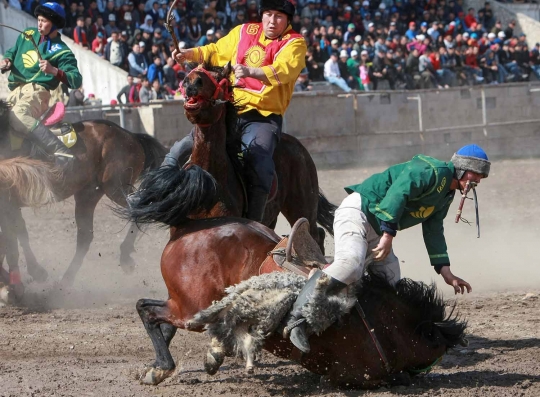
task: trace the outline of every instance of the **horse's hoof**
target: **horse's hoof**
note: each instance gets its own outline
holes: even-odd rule
[[[48,273],[45,268],[42,267],[38,265],[34,265],[36,266],[28,266],[28,272],[34,281],[41,283],[45,282],[48,278]]]
[[[224,354],[220,353],[213,353],[209,350],[205,356],[204,363],[204,367],[206,371],[209,375],[213,375],[218,371],[224,360]]]
[[[12,303],[11,300],[12,300],[11,296],[12,294],[9,286],[2,283],[0,283],[0,307],[2,307],[8,305]]]
[[[252,375],[250,374],[254,374],[255,370],[254,372],[254,366],[246,366],[246,373]]]
[[[140,379],[141,384],[148,385],[157,385],[163,381],[171,375],[174,371],[174,369],[169,370],[165,370],[158,368],[150,368]]]
[[[23,284],[21,283],[17,283],[19,284],[13,284],[9,285],[9,302],[7,303],[14,304],[19,302],[23,299],[25,289]]]

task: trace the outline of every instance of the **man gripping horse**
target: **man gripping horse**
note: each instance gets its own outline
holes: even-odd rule
[[[418,155],[408,162],[392,166],[381,173],[373,175],[360,184],[349,186],[344,189],[349,193],[335,213],[334,225],[335,251],[334,262],[322,271],[317,271],[308,281],[300,293],[287,320],[287,328],[291,342],[300,350],[307,353],[310,349],[302,309],[313,292],[319,278],[324,274],[330,278],[326,294],[335,294],[347,286],[361,279],[366,269],[366,259],[373,256],[374,263],[369,264],[371,272],[384,276],[392,285],[400,280],[400,264],[392,249],[392,243],[398,231],[420,224],[422,225],[424,241],[432,267],[458,293],[471,292],[471,285],[452,273],[444,234],[443,221],[447,214],[457,189],[465,193],[489,175],[490,165],[486,153],[478,145],[467,145],[458,150],[448,163],[425,155]]]
[[[73,160],[73,154],[46,126],[39,122],[39,118],[47,111],[51,93],[61,82],[73,89],[81,87],[82,77],[77,66],[77,62],[73,53],[62,40],[58,30],[64,27],[66,19],[64,9],[56,2],[47,2],[36,7],[34,14],[37,18],[37,28],[29,28],[18,37],[15,46],[6,51],[1,66],[2,70],[11,70],[8,78],[10,93],[8,100],[12,107],[9,120],[11,128],[14,132],[10,135],[11,150],[17,150],[21,148],[24,137],[28,137],[49,155],[54,156],[56,163],[63,166],[70,164]],[[38,48],[29,40],[31,35]]]
[[[287,0],[261,0],[259,10],[263,22],[244,24],[234,28],[229,34],[220,39],[217,43],[191,49],[179,49],[172,52],[177,62],[190,61],[200,63],[207,61],[214,65],[222,66],[231,61],[234,73],[230,78],[235,86],[234,98],[243,108],[239,113],[239,126],[242,130],[245,148],[244,157],[246,168],[248,199],[247,217],[261,223],[273,180],[275,167],[272,156],[280,138],[282,127],[282,118],[290,102],[297,77],[305,66],[306,43],[301,35],[291,29],[291,21],[295,11],[295,6]],[[164,164],[175,164],[186,161],[193,148],[193,138],[189,135],[181,141],[176,143],[168,154]]]

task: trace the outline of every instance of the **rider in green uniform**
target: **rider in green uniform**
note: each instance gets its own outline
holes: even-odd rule
[[[48,128],[38,121],[48,108],[50,92],[55,90],[61,82],[73,89],[81,87],[82,77],[77,66],[77,62],[73,53],[62,40],[57,30],[63,28],[65,24],[65,11],[58,3],[48,2],[38,6],[35,10],[35,15],[38,19],[38,28],[28,28],[18,38],[15,46],[6,51],[0,68],[11,71],[8,80],[10,92],[8,100],[12,107],[9,120],[13,132],[10,138],[12,150],[17,150],[21,148],[24,137],[30,138],[49,155],[54,155],[57,163],[64,166],[74,160],[71,152]],[[39,50],[39,54],[29,37],[31,34]]]

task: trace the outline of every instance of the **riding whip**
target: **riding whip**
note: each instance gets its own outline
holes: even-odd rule
[[[167,22],[164,24],[167,30],[170,34],[172,38],[175,48],[179,49],[179,44],[178,39],[175,33],[172,25],[172,21],[174,18],[172,12],[177,3],[178,0],[174,0],[169,9],[167,13]]]
[[[461,200],[457,212],[455,219],[455,223],[457,223],[461,220],[468,224],[471,223],[461,216],[465,200],[469,198],[467,196],[471,189],[473,190],[473,195],[475,203],[475,212],[477,232],[477,238],[481,237],[480,236],[479,213],[477,196],[475,188],[477,184],[469,180],[466,183],[465,189],[463,190]]]
[[[20,33],[24,35],[26,39],[30,40],[35,48],[37,52],[38,58],[39,60],[43,60],[39,51],[39,50],[38,46],[33,37],[32,34],[30,34],[5,24],[0,23],[0,27],[3,27],[11,29]]]

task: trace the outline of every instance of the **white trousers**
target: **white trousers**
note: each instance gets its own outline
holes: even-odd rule
[[[394,285],[400,278],[400,270],[399,261],[392,250],[388,256],[382,261],[374,262],[372,258],[372,251],[378,244],[381,238],[369,223],[366,216],[361,209],[361,195],[355,192],[345,198],[335,213],[334,225],[335,254],[333,263],[324,270],[326,274],[348,285],[358,281],[363,275],[366,270],[366,266],[369,266],[371,271],[382,275]]]

